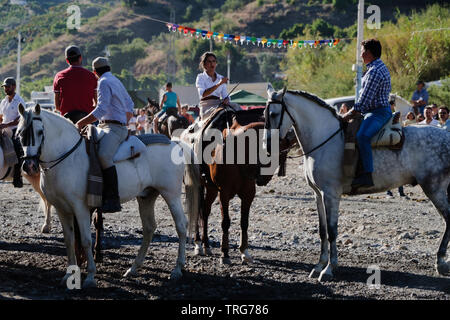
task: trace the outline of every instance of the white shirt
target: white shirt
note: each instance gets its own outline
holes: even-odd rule
[[[105,72],[100,78],[98,82],[98,102],[97,106],[92,113],[97,120],[115,120],[125,124],[127,123],[126,112],[134,113],[134,103],[122,83],[110,72]]]
[[[419,123],[419,124],[424,125],[428,125],[437,126],[439,125],[439,121],[438,121],[434,119],[431,119],[433,120],[429,123],[426,122],[426,119],[420,122]]]
[[[211,77],[204,70],[204,72],[197,75],[196,82],[196,86],[198,90],[200,100],[202,98],[204,91],[212,87],[220,82],[223,77],[223,76],[217,73],[216,74],[216,81],[213,81]],[[218,98],[224,99],[227,97],[228,93],[226,84],[222,84],[214,91],[209,95],[220,97]]]
[[[140,126],[144,127],[147,120],[147,116],[145,115],[139,115],[137,118],[137,124],[138,122]]]
[[[3,119],[3,123],[8,123],[13,121],[19,117],[18,108],[18,107],[20,103],[26,108],[26,104],[22,98],[16,93],[11,102],[9,102],[9,98],[7,95],[0,103],[0,115],[2,115]],[[13,126],[11,126],[10,129],[14,129],[17,128],[17,125]]]
[[[134,117],[131,117],[129,121],[128,128],[132,131],[136,131],[136,124],[137,120],[136,117],[132,116]]]

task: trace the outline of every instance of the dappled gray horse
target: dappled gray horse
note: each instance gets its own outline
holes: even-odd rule
[[[321,253],[319,262],[313,269],[309,277],[319,277],[319,281],[331,278],[338,264],[336,242],[337,234],[339,202],[342,194],[349,194],[351,190],[351,177],[345,177],[343,173],[344,137],[342,130],[342,122],[336,111],[319,98],[306,92],[291,91],[275,92],[270,85],[268,91],[269,100],[266,110],[266,140],[270,142],[270,129],[279,129],[280,138],[284,137],[293,125],[300,144],[305,153],[304,170],[307,182],[315,193],[319,218],[321,243]],[[405,141],[402,149],[393,151],[387,148],[378,148],[373,150],[374,171],[373,173],[374,187],[357,189],[357,194],[363,194],[381,192],[407,184],[419,184],[428,198],[430,199],[445,222],[445,230],[437,253],[436,268],[440,275],[449,275],[450,262],[445,260],[450,234],[449,186],[450,182],[450,132],[431,126],[410,126],[404,128]]]

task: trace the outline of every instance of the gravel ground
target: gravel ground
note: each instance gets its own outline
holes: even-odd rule
[[[187,263],[183,278],[175,282],[168,279],[176,259],[178,244],[174,224],[167,207],[161,197],[157,201],[156,218],[159,225],[140,275],[130,279],[121,277],[134,261],[142,237],[141,226],[136,200],[125,204],[122,213],[105,214],[104,249],[104,262],[97,265],[97,288],[70,291],[58,285],[64,274],[67,260],[61,227],[57,215],[53,214],[53,228],[50,234],[39,233],[44,217],[38,208],[39,197],[27,183],[23,189],[14,189],[10,183],[0,183],[0,299],[255,299],[429,299],[450,300],[450,278],[438,276],[434,269],[435,256],[444,228],[443,221],[419,187],[404,186],[409,199],[400,198],[396,189],[393,199],[387,199],[384,193],[369,195],[345,197],[341,200],[338,243],[340,266],[333,281],[324,284],[307,276],[319,258],[320,248],[317,212],[312,191],[306,184],[300,159],[289,159],[286,177],[274,177],[268,185],[257,189],[257,195],[251,209],[249,232],[250,254],[256,259],[252,265],[241,265],[239,256],[240,200],[236,198],[230,204],[231,219],[230,238],[232,266],[219,265],[221,229],[219,204],[215,202],[210,220],[210,236],[214,256],[193,257],[193,244],[187,244]],[[381,284],[379,289],[369,289],[367,268],[371,265],[379,265]]]

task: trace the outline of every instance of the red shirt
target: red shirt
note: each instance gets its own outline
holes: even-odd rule
[[[70,67],[57,73],[54,79],[53,88],[55,92],[60,92],[60,106],[61,114],[63,115],[70,111],[77,110],[89,113],[94,109],[94,101],[93,103],[94,96],[97,86],[97,78],[92,72],[80,66],[70,66]]]

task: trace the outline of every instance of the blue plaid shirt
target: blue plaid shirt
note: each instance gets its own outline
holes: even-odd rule
[[[382,107],[390,107],[389,100],[389,94],[391,90],[391,83],[390,74],[385,64],[379,58],[367,64],[367,70],[362,79],[361,89],[358,101],[354,106],[354,110],[361,112],[363,114],[367,113],[374,109]]]

